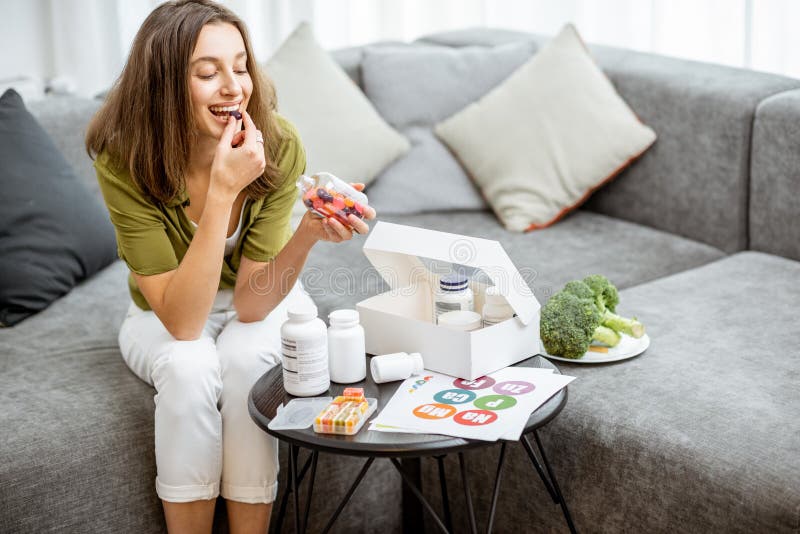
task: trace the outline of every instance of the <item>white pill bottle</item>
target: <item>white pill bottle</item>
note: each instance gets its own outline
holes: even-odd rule
[[[281,328],[283,375],[284,388],[290,395],[305,397],[318,395],[328,390],[330,386],[328,363],[328,349],[327,328],[324,322],[317,317],[317,307],[310,303],[298,304],[287,309],[288,320],[284,322]]]
[[[330,380],[337,383],[348,384],[358,382],[365,379],[366,371],[365,333],[363,328],[359,323],[359,312],[352,309],[339,309],[329,314],[328,343],[329,358]]]
[[[491,326],[509,319],[514,316],[514,311],[500,292],[498,286],[489,286],[485,292],[485,300],[482,312],[483,327]]]
[[[438,324],[438,318],[441,314],[453,311],[473,311],[474,303],[474,296],[469,284],[469,280],[466,275],[456,272],[440,277],[439,286],[434,295],[434,313],[433,322]]]
[[[413,375],[417,375],[423,373],[424,369],[424,363],[420,353],[411,353],[402,352],[376,356],[371,359],[370,368],[374,383],[382,383],[406,379]]]

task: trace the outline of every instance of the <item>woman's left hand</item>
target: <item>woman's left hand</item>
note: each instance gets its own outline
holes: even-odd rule
[[[364,221],[374,219],[376,215],[374,208],[366,205],[362,220],[351,213],[347,218],[353,229],[348,228],[333,217],[328,217],[322,218],[308,210],[304,215],[297,230],[302,229],[313,237],[315,241],[323,241],[340,242],[348,240],[352,238],[354,232],[360,234],[367,234],[369,230],[369,225]],[[365,184],[361,183],[351,183],[352,186],[359,191],[363,191]]]

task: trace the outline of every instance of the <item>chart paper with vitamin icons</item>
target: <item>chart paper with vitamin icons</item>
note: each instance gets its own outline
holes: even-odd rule
[[[448,435],[462,438],[495,441],[501,438],[514,440],[518,439],[530,414],[561,389],[571,382],[574,378],[535,368],[510,367],[474,380],[464,380],[433,372],[429,372],[407,379],[401,384],[389,402],[372,422],[370,430],[402,432],[406,431]]]

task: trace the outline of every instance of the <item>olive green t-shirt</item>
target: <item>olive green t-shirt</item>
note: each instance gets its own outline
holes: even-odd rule
[[[140,191],[131,178],[127,169],[113,168],[108,153],[100,153],[94,163],[98,180],[116,235],[118,254],[132,272],[143,275],[153,275],[176,269],[187,251],[196,229],[183,209],[183,204],[189,199],[185,188],[168,203],[154,201]],[[277,120],[286,137],[277,151],[277,161],[283,180],[275,190],[259,201],[246,197],[243,208],[242,230],[231,254],[224,257],[219,284],[220,289],[234,287],[242,254],[255,261],[270,261],[280,252],[292,235],[291,214],[297,195],[296,181],[299,175],[305,172],[306,160],[305,152],[295,127],[280,115]],[[128,283],[131,296],[136,305],[145,310],[152,309],[135,283],[133,275],[129,274]]]

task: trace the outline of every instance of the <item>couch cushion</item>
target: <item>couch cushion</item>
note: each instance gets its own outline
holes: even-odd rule
[[[800,191],[800,91],[791,91],[776,95],[763,101],[757,109],[754,126],[751,168],[750,237],[750,248],[800,260],[800,201],[797,196]]]
[[[494,48],[472,47],[457,50],[445,47],[367,48],[362,65],[362,76],[365,93],[386,120],[410,139],[412,146],[410,152],[383,171],[367,191],[372,205],[385,214],[418,213],[428,211],[483,209],[488,207],[482,196],[453,155],[432,133],[433,126],[482,97],[505,79],[533,55],[535,48],[528,42]]]
[[[485,96],[436,125],[434,131],[457,155],[508,230],[519,232],[543,228],[553,224],[580,205],[597,189],[612,179],[654,143],[657,134],[642,122],[620,96],[589,54],[574,25],[569,24],[531,59]]]
[[[82,184],[58,150],[52,140],[26,108],[20,96],[14,90],[8,90],[0,98],[0,326],[11,326],[40,311],[78,284],[115,260],[115,244],[113,230],[101,205]]]
[[[635,224],[584,211],[578,211],[552,227],[529,234],[512,234],[505,230],[491,212],[453,212],[445,214],[422,214],[403,216],[378,216],[381,220],[414,226],[496,240],[501,243],[536,296],[543,303],[567,281],[595,273],[604,273],[621,289],[723,258],[723,253],[712,247]],[[351,241],[337,244],[319,243],[312,250],[302,276],[304,286],[318,305],[321,318],[338,307],[354,307],[356,302],[388,289],[385,283],[363,254],[363,238],[355,236]],[[627,312],[624,301],[620,310]]]
[[[130,300],[126,282],[128,270],[122,261],[118,261],[39,314],[13,328],[0,330],[0,403],[4,406],[0,419],[0,517],[4,518],[3,528],[9,532],[116,532],[165,533],[162,507],[155,491],[154,421],[154,390],[128,370],[118,349],[117,334]],[[384,506],[385,502],[399,503],[400,485],[389,462],[378,462],[372,467],[354,498],[379,514],[342,516],[336,526],[360,532],[368,531],[373,521],[378,521],[391,532],[399,530],[400,506]],[[323,454],[318,469],[335,495],[343,495],[363,461],[359,458],[334,458]],[[316,500],[309,528],[319,532],[333,512],[336,502]],[[285,447],[281,450],[282,473],[287,473]],[[285,491],[285,475],[279,477],[280,492]],[[216,531],[228,532],[219,518]],[[291,524],[290,514],[285,524]]]
[[[556,362],[563,373],[578,377],[569,387],[569,400],[561,415],[540,431],[579,532],[796,532],[800,523],[800,356],[797,350],[800,326],[794,314],[782,312],[798,308],[800,263],[756,252],[743,252],[708,265],[621,291],[621,305],[644,320],[653,343],[643,355],[627,361],[593,366]],[[515,531],[516,524],[536,524],[536,532],[566,531],[559,508],[551,503],[520,446],[514,446],[505,469],[496,527],[497,532]],[[473,487],[492,484],[496,455],[474,455],[467,460],[474,468]],[[486,500],[479,503],[479,512],[486,513]]]
[[[302,22],[266,63],[265,70],[274,83],[277,94],[279,111],[297,127],[306,149],[309,173],[327,171],[338,175],[347,181],[368,183],[391,162],[406,153],[410,147],[408,141],[384,121],[364,95],[343,70],[317,42],[309,25]]]
[[[681,235],[709,244],[728,252],[741,250],[747,247],[747,214],[750,144],[753,120],[757,104],[769,95],[800,87],[800,80],[746,70],[600,46],[589,46],[590,50],[623,98],[645,123],[658,133],[659,141],[630,168],[592,197],[587,205],[589,209]],[[491,45],[535,39],[540,45],[549,38],[505,30],[476,29],[425,36],[423,42],[447,45]]]
[[[68,96],[56,96],[33,101],[26,105],[28,109],[50,136],[58,150],[62,154],[83,184],[89,189],[96,198],[102,199],[92,162],[86,151],[84,138],[89,121],[100,106],[102,101]]]

